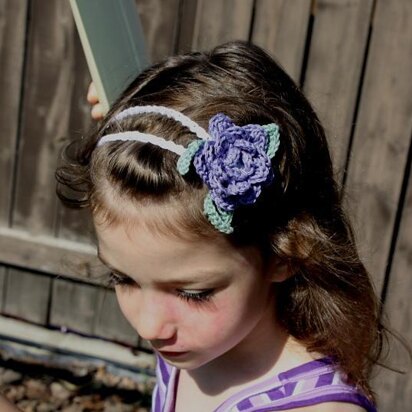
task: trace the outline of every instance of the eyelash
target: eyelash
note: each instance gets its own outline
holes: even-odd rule
[[[119,275],[114,272],[110,272],[108,275],[108,280],[106,284],[109,287],[113,287],[118,285],[123,286],[133,286],[134,284],[133,280],[129,278],[125,277]]]
[[[201,304],[207,303],[211,300],[213,293],[213,289],[208,289],[210,290],[203,290],[199,292],[191,292],[183,290],[178,290],[178,297],[190,303]]]
[[[210,301],[213,295],[214,289],[201,290],[200,292],[195,292],[178,289],[177,292],[177,296],[181,299],[189,303],[202,304],[206,303]],[[119,275],[113,272],[109,272],[109,278],[107,284],[108,287],[116,286],[129,287],[136,286],[135,282],[131,279]]]

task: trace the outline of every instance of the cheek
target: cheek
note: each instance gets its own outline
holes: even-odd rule
[[[211,330],[214,330],[215,336],[239,336],[247,334],[266,313],[272,306],[274,311],[273,286],[270,282],[264,282],[244,284],[222,296],[216,302],[216,311],[208,323]]]
[[[261,305],[249,296],[233,298],[229,295],[221,298],[217,299],[208,307],[192,311],[188,317],[186,313],[186,320],[185,325],[188,331],[197,342],[216,341],[220,341],[228,339],[236,339],[237,336],[247,333],[251,327],[253,327],[262,314],[264,305],[262,305],[265,299],[261,299]]]
[[[132,299],[129,297],[116,286],[115,289],[117,301],[121,310],[121,311],[128,321],[130,322],[132,317],[133,309]]]

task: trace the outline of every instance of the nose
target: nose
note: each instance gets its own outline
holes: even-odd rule
[[[160,292],[145,291],[141,291],[137,307],[136,320],[136,329],[140,337],[149,341],[164,341],[171,340],[175,336],[176,330],[175,324],[173,321],[170,307],[167,303],[167,297],[162,296]]]

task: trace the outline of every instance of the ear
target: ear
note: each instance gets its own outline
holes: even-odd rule
[[[292,269],[289,263],[281,260],[278,257],[274,256],[270,258],[268,264],[267,262],[267,267],[266,272],[272,282],[280,283],[286,280],[293,275]]]

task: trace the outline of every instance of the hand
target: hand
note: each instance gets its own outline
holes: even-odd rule
[[[101,104],[99,103],[99,99],[95,86],[93,82],[91,82],[88,89],[87,96],[87,100],[92,106],[91,115],[92,119],[97,120],[99,120],[103,118],[103,108]]]

